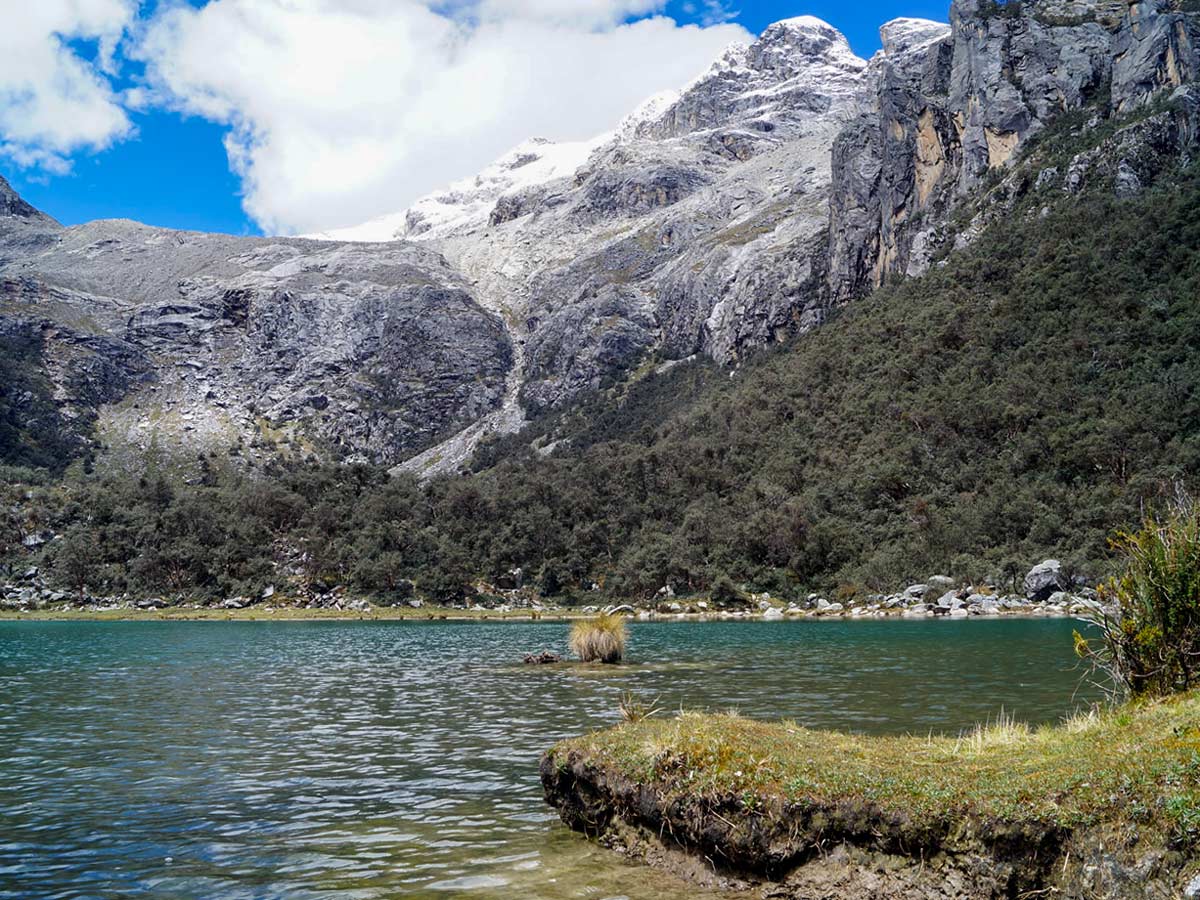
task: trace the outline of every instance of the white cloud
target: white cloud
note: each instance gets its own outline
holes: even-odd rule
[[[660,10],[661,0],[469,0],[439,14],[424,0],[213,0],[201,9],[181,5],[164,11],[148,26],[137,53],[146,60],[158,101],[230,125],[227,147],[233,167],[244,180],[247,212],[268,231],[314,231],[352,224],[405,207],[422,194],[477,170],[525,138],[580,139],[608,129],[647,95],[689,81],[729,43],[747,37],[738,26],[688,27],[659,16],[622,24],[628,18]]]
[[[631,17],[640,16],[660,11],[664,5],[664,0],[480,0],[476,6],[479,17],[484,20],[500,20],[525,19],[596,28],[614,26]]]
[[[21,166],[37,166],[52,172],[63,172],[69,167],[67,156],[82,149],[98,150],[127,135],[132,127],[106,75],[113,71],[115,50],[123,34],[136,15],[138,0],[40,0],[20,3],[20,11],[10,10],[0,31],[0,152]],[[89,61],[72,51],[67,42],[78,39],[96,43],[95,60]]]

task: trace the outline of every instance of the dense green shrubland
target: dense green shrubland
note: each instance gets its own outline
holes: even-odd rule
[[[1080,655],[1094,661],[1121,689],[1134,696],[1160,696],[1192,690],[1200,683],[1200,509],[1192,498],[1184,496],[1163,515],[1150,515],[1137,530],[1119,531],[1111,543],[1124,561],[1124,569],[1100,590],[1106,606],[1093,615],[1102,637],[1089,641],[1076,633],[1076,648]]]
[[[682,367],[597,399],[588,413],[544,419],[522,438],[489,446],[475,475],[424,485],[370,468],[278,463],[251,473],[209,460],[186,482],[152,466],[142,473],[80,472],[26,490],[11,472],[3,507],[14,535],[42,523],[66,535],[37,553],[71,587],[219,596],[280,582],[280,569],[313,586],[344,584],[384,597],[404,597],[413,589],[436,600],[453,600],[472,579],[495,580],[518,566],[548,595],[570,596],[599,581],[612,596],[647,596],[668,582],[681,592],[750,587],[791,596],[812,587],[893,586],[939,569],[964,578],[1017,578],[1031,563],[1053,554],[1092,575],[1103,575],[1107,533],[1200,469],[1200,177],[1194,168],[1133,200],[1098,193],[1060,200],[1044,218],[1015,216],[988,229],[972,246],[926,276],[877,291],[816,332],[760,356],[728,379],[703,366]],[[528,448],[529,436],[569,442],[546,459]],[[6,452],[7,461],[40,464],[36,457]]]

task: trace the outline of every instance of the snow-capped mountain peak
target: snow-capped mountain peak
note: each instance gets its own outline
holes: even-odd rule
[[[884,24],[880,29],[880,33],[884,54],[890,56],[922,48],[934,42],[948,38],[952,31],[949,24],[925,19],[913,18],[898,18]]]
[[[556,143],[541,137],[527,140],[476,174],[418,200],[406,211],[381,217],[360,226],[312,235],[324,239],[379,241],[402,239],[433,239],[465,234],[487,226],[502,198],[522,204],[521,196],[540,186],[571,177],[597,151],[612,144],[640,140],[660,141],[704,135],[713,129],[749,127],[752,131],[790,133],[804,129],[810,118],[851,103],[867,64],[853,52],[843,33],[817,17],[801,16],[772,23],[754,43],[733,43],[724,50],[708,70],[680,90],[667,90],[649,97],[611,131],[586,141]]]

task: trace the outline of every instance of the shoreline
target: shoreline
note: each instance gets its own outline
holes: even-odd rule
[[[452,608],[395,609],[383,607],[366,610],[329,610],[284,607],[232,609],[167,607],[159,609],[84,609],[0,610],[0,622],[13,621],[67,622],[80,621],[113,622],[312,622],[335,621],[498,623],[567,623],[592,618],[595,613],[563,608],[536,610],[467,610]],[[934,621],[957,622],[1044,619],[1079,619],[1081,613],[1072,611],[1031,609],[957,617],[943,615],[909,616],[896,612],[874,615],[827,614],[810,612],[773,616],[756,613],[653,613],[629,616],[630,623],[691,624],[718,622],[770,623],[789,622],[903,622]]]

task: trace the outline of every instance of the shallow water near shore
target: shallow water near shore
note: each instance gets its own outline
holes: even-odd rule
[[[103,898],[135,895],[192,900],[433,897],[668,900],[702,895],[671,877],[634,866],[566,831],[542,801],[536,766],[540,753],[560,738],[616,723],[618,698],[628,690],[665,708],[735,709],[745,715],[869,733],[956,732],[1005,712],[1034,723],[1052,722],[1098,698],[1071,654],[1072,622],[1062,620],[635,623],[626,666],[597,672],[578,666],[523,667],[509,664],[531,651],[564,651],[568,625],[557,623],[310,623],[0,622],[0,898]]]

